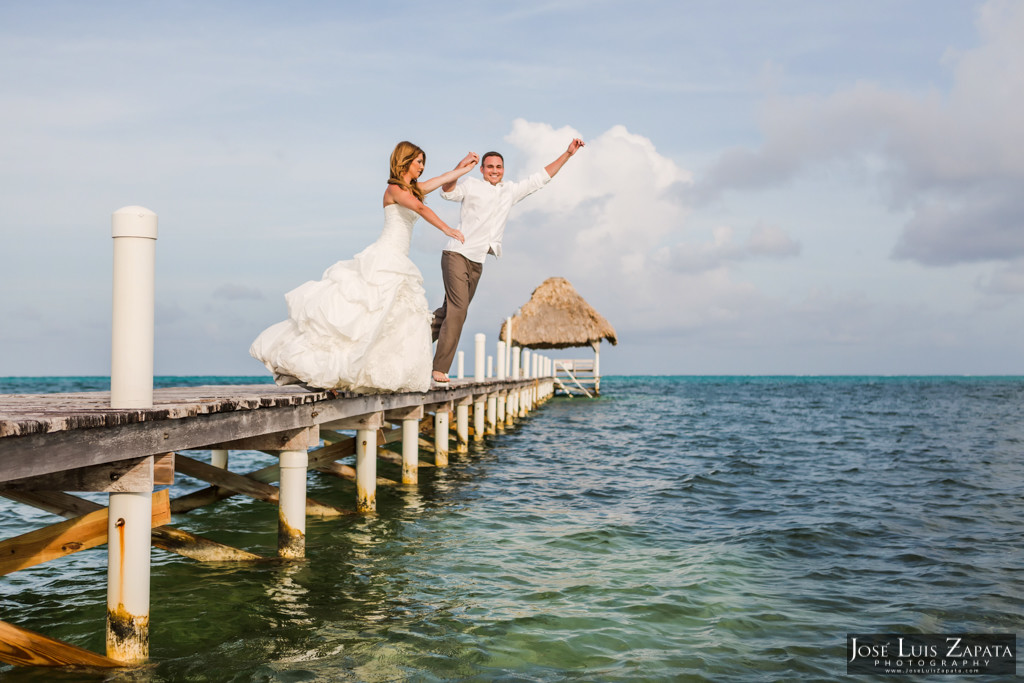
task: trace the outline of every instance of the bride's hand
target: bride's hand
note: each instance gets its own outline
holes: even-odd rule
[[[453,238],[464,244],[465,240],[464,234],[460,231],[456,229],[451,229],[450,232],[445,233],[450,237]]]
[[[469,152],[466,157],[461,160],[457,166],[457,168],[461,169],[465,168],[470,169],[478,163],[479,159],[478,154],[473,152]]]

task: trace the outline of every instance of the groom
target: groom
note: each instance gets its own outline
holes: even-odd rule
[[[432,337],[437,343],[433,364],[432,380],[443,384],[449,381],[447,374],[454,359],[470,302],[474,296],[487,253],[500,258],[502,236],[512,206],[544,186],[585,143],[576,137],[558,158],[525,180],[518,182],[503,182],[504,168],[502,155],[493,151],[485,154],[480,162],[483,181],[469,177],[457,185],[455,181],[442,185],[441,197],[462,203],[459,229],[465,236],[464,244],[450,238],[442,254],[441,264],[445,293],[444,304],[433,313]]]

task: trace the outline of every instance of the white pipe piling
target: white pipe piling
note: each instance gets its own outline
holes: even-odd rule
[[[357,496],[356,507],[358,512],[374,512],[376,508],[376,453],[377,449],[375,429],[361,429],[356,431],[356,492]]]
[[[113,256],[113,292],[110,402],[112,408],[151,408],[153,404],[154,308],[155,288],[155,245],[157,237],[157,214],[136,205],[117,210],[112,216]]]
[[[149,491],[109,493],[107,554],[108,558],[107,593],[106,653],[111,659],[134,664],[145,662],[149,655],[150,566],[152,505],[152,487]]]
[[[306,501],[308,456],[307,450],[284,450],[278,454],[280,462],[279,493],[278,556],[287,559],[299,559],[305,556]]]

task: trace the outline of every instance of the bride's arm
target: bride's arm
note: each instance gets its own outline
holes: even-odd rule
[[[461,231],[451,228],[438,217],[436,213],[410,192],[395,185],[389,185],[385,195],[385,204],[396,203],[417,213],[426,221],[440,230],[443,234],[464,243],[465,239]],[[390,197],[394,202],[386,201]]]
[[[458,178],[467,173],[478,163],[478,154],[470,152],[453,170],[436,177],[423,181],[418,181],[418,185],[425,194],[428,194],[439,187],[446,186],[445,191],[450,191]]]

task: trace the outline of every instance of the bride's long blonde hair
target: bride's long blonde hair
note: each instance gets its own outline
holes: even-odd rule
[[[420,147],[408,141],[402,141],[397,144],[390,158],[390,176],[387,184],[396,185],[409,191],[422,202],[424,198],[424,194],[418,185],[415,178],[411,183],[406,183],[401,177],[409,168],[416,157],[422,154],[425,163],[426,155]]]

